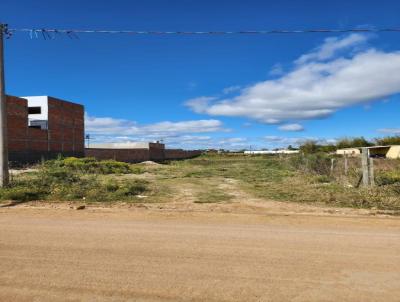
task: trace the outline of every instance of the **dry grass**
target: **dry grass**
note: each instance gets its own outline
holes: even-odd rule
[[[233,201],[238,202],[246,198],[256,198],[260,200],[271,200],[312,204],[323,204],[340,207],[371,208],[400,211],[400,160],[375,160],[377,186],[373,188],[356,188],[360,175],[360,160],[355,158],[349,160],[349,173],[345,176],[343,158],[336,158],[333,172],[330,168],[331,159],[325,155],[302,158],[291,156],[286,157],[230,155],[212,155],[181,161],[174,161],[160,165],[135,164],[127,167],[112,163],[116,170],[105,173],[93,174],[93,170],[86,171],[79,166],[78,172],[65,165],[45,165],[46,169],[54,169],[50,174],[49,170],[43,179],[41,172],[22,173],[14,178],[14,187],[1,191],[1,199],[16,199],[77,200],[114,202],[119,201],[161,203],[169,202],[202,203],[224,203]],[[45,179],[47,184],[38,180]],[[228,180],[230,185],[226,186]]]
[[[232,179],[237,180],[236,186],[238,190],[243,190],[252,196],[263,199],[293,202],[326,204],[331,206],[365,208],[374,208],[388,210],[400,210],[400,182],[395,181],[389,185],[383,185],[365,189],[356,187],[360,177],[359,164],[359,159],[350,159],[348,176],[344,175],[344,168],[343,159],[336,157],[333,174],[330,170],[330,158],[328,168],[321,168],[322,172],[308,171],[293,164],[294,157],[246,156],[212,155],[184,161],[174,162],[157,167],[150,172],[160,184],[165,183],[173,191],[186,184],[191,184],[194,188],[195,194],[203,196],[202,200],[208,199],[212,202],[217,202],[221,199],[214,188],[225,179]],[[398,175],[400,168],[400,160],[375,160],[376,173],[377,179],[388,174]],[[394,175],[391,179],[397,179]],[[224,194],[230,194],[229,190]]]

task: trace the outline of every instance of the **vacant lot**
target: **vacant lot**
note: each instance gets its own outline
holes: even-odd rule
[[[352,162],[349,174],[343,177],[339,163],[332,173],[329,159],[307,159],[307,165],[297,158],[226,156],[203,156],[195,159],[162,164],[148,163],[134,165],[112,162],[98,162],[91,159],[60,159],[14,174],[12,186],[1,191],[0,218],[0,301],[256,301],[397,301],[400,294],[400,219],[394,215],[398,213],[399,201],[397,175],[398,161],[384,161],[377,163],[377,179],[383,175],[387,181],[369,190],[356,188],[358,179],[357,162]]]
[[[14,175],[11,188],[0,191],[2,200],[13,200],[17,202],[25,202],[33,200],[60,201],[72,201],[84,203],[95,203],[112,204],[116,202],[123,202],[129,204],[149,204],[174,205],[184,208],[201,208],[206,210],[218,206],[236,207],[251,203],[263,207],[274,202],[283,203],[290,207],[316,206],[323,207],[370,209],[376,213],[389,213],[396,214],[400,212],[400,160],[375,160],[376,187],[364,188],[358,186],[361,176],[359,159],[349,159],[347,174],[344,173],[343,158],[334,158],[333,165],[330,156],[318,155],[281,157],[261,156],[226,155],[202,156],[194,159],[160,164],[150,163],[131,165],[112,161],[98,162],[92,159],[79,159],[69,158],[46,162],[27,172]]]

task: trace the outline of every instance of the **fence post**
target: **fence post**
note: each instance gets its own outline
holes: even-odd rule
[[[362,164],[362,176],[363,186],[366,187],[369,185],[369,153],[367,148],[362,148],[361,158]]]
[[[369,182],[371,186],[375,186],[374,171],[374,160],[373,158],[369,158]]]
[[[333,158],[331,158],[331,162],[330,173],[332,177],[334,171],[334,167],[335,159]]]
[[[348,174],[348,158],[346,154],[345,153],[344,160],[344,171],[346,177]]]

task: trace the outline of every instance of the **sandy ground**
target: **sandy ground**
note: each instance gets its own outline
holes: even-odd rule
[[[227,301],[400,301],[400,219],[393,217],[380,217],[337,215],[264,214],[161,210],[141,208],[89,208],[79,211],[65,207],[54,208],[48,207],[17,206],[0,208],[0,301]]]

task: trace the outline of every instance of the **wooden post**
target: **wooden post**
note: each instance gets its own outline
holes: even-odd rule
[[[330,173],[332,177],[334,171],[334,167],[335,159],[333,158],[331,158],[331,162]]]
[[[8,155],[7,126],[7,115],[5,86],[4,71],[4,47],[3,43],[4,39],[4,34],[6,30],[6,25],[1,23],[0,24],[0,187],[8,186],[9,182]]]
[[[369,158],[369,182],[371,186],[375,186],[374,171],[374,160],[373,158]]]
[[[361,158],[362,166],[362,176],[363,186],[366,187],[369,185],[369,153],[367,148],[362,148]]]
[[[348,158],[346,154],[345,153],[344,160],[344,171],[346,177],[348,174]]]

